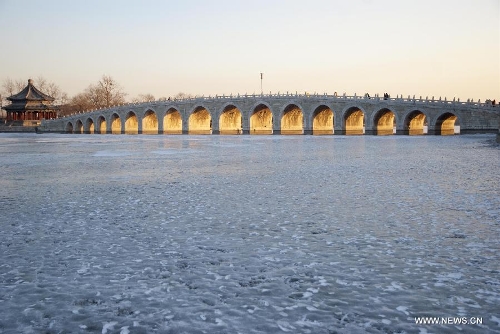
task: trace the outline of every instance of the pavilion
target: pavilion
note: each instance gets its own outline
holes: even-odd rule
[[[33,85],[33,80],[29,79],[26,87],[18,93],[7,98],[7,100],[11,101],[11,104],[3,107],[7,114],[6,117],[6,121],[20,123],[25,126],[34,126],[39,125],[42,119],[49,119],[56,118],[60,107],[58,106],[52,106],[52,104],[55,99],[52,97],[43,93]]]

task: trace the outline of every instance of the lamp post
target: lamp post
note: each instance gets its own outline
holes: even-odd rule
[[[263,74],[261,71],[260,75],[261,83],[261,96],[263,93],[263,88],[262,84],[263,78]]]

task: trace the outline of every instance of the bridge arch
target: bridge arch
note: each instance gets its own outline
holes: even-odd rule
[[[373,124],[372,133],[378,135],[391,135],[395,134],[395,129],[398,122],[397,113],[389,108],[385,107],[373,113],[373,118],[371,124]]]
[[[253,108],[250,112],[249,121],[249,130],[250,134],[273,134],[273,127],[274,119],[273,115],[272,110],[268,104],[264,102],[261,102],[256,105]]]
[[[106,127],[107,123],[105,117],[102,115],[101,115],[97,118],[96,127],[96,133],[105,134],[107,133],[107,129]]]
[[[329,135],[334,133],[334,118],[335,120],[334,114],[331,108],[324,104],[322,104],[313,109],[311,116],[312,132],[315,135]]]
[[[73,127],[74,129],[72,122],[67,122],[66,126],[65,127],[65,132],[67,133],[71,133],[69,134],[73,133]]]
[[[212,134],[212,119],[211,114],[207,108],[203,106],[199,105],[199,106],[195,107],[191,114],[190,114],[188,123],[189,129],[188,127],[189,134]]]
[[[182,125],[183,123],[182,116],[177,107],[169,107],[167,110],[163,119],[163,133],[166,134],[182,134]]]
[[[83,122],[79,119],[78,119],[75,124],[75,126],[74,133],[81,134],[85,133],[84,132],[84,127]]]
[[[241,110],[233,104],[229,103],[222,108],[219,119],[218,129],[220,134],[242,134],[242,123],[243,119]]]
[[[290,103],[286,105],[281,113],[280,126],[281,134],[304,134],[304,117],[302,109],[297,103]]]
[[[349,106],[344,109],[342,113],[343,123],[343,129],[346,135],[363,135],[365,128],[365,116],[366,114],[362,107],[356,106]]]
[[[413,135],[422,135],[426,133],[425,128],[427,125],[428,117],[424,111],[417,109],[412,109],[404,115],[403,120],[403,128],[404,134]]]
[[[156,112],[151,109],[147,109],[144,113],[143,115],[142,122],[142,129],[141,129],[143,134],[158,134],[158,118]]]
[[[445,112],[438,115],[434,123],[435,135],[453,135],[456,133],[460,133],[459,127],[460,123],[458,116],[454,113],[449,112]],[[457,131],[455,130],[455,126],[458,126]]]
[[[85,128],[84,132],[90,134],[94,134],[95,132],[95,125],[94,120],[90,117],[86,120],[85,124]]]
[[[119,113],[113,113],[110,118],[110,123],[111,133],[114,134],[121,134],[122,132],[122,125],[120,117],[118,114]]]
[[[130,111],[126,114],[125,119],[125,134],[138,134],[139,130],[139,124],[137,116],[135,112],[131,111]]]

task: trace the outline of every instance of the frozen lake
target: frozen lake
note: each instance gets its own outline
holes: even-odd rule
[[[0,333],[355,333],[500,333],[500,149],[491,135],[439,137],[377,136],[165,136],[0,134]],[[482,324],[452,324],[416,325],[415,317],[482,319]]]

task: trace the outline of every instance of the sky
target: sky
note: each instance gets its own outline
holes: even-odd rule
[[[0,84],[7,78],[24,81],[41,76],[57,85],[71,98],[107,74],[118,82],[131,99],[141,94],[153,94],[156,98],[173,96],[180,92],[196,95],[260,93],[263,72],[262,89],[265,93],[307,92],[311,93],[384,94],[422,97],[500,100],[500,0],[309,0],[305,1],[287,0],[211,0],[145,1],[113,0],[0,0]]]

